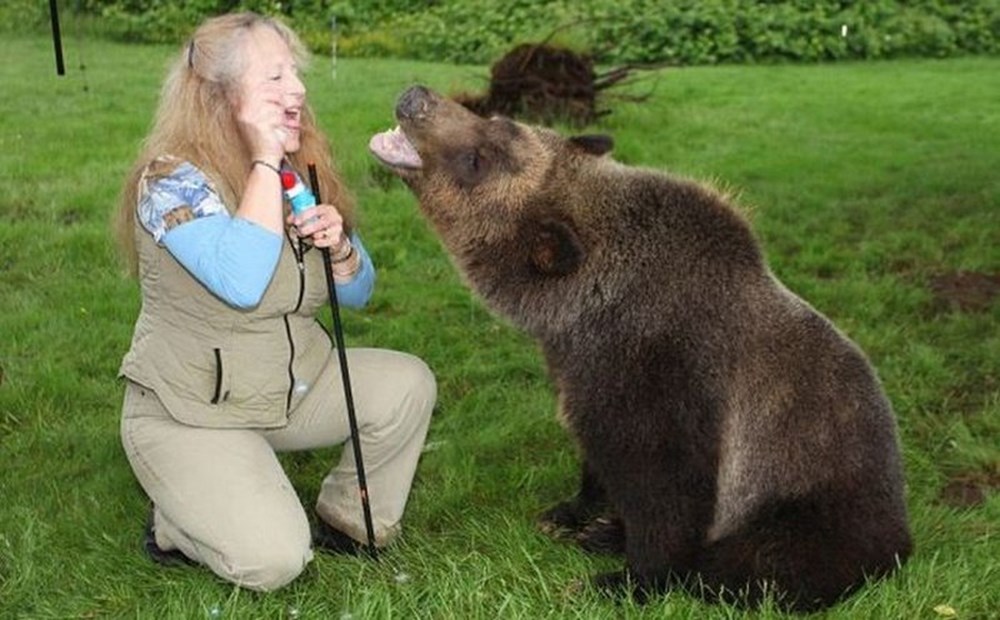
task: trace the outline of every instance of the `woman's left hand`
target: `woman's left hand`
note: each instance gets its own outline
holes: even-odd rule
[[[342,217],[334,206],[327,204],[321,204],[308,209],[297,215],[289,215],[288,222],[296,228],[300,237],[309,238],[315,247],[336,249],[340,247],[347,241],[344,233]]]

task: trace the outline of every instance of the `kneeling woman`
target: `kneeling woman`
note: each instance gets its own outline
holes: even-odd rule
[[[315,529],[280,464],[275,452],[318,448],[345,442],[349,434],[339,363],[329,336],[315,316],[329,298],[320,247],[330,251],[332,275],[342,306],[361,307],[369,301],[376,274],[355,225],[352,201],[334,170],[328,147],[309,110],[298,71],[305,55],[297,37],[281,22],[248,12],[212,18],[203,24],[177,58],[164,85],[155,124],[126,183],[119,215],[119,237],[141,285],[142,303],[131,346],[120,368],[126,380],[121,431],[124,449],[136,477],[152,501],[145,546],[156,562],[184,561],[205,565],[224,579],[252,589],[273,590],[293,580],[311,559],[313,547],[336,552],[357,552],[366,536],[351,445],[325,478],[316,505]],[[398,531],[436,396],[435,379],[424,362],[411,355],[387,350],[353,349],[346,351],[357,410],[377,547],[387,544]],[[284,167],[301,172],[308,161],[317,165],[321,196],[332,199],[294,217],[283,200],[280,173]]]

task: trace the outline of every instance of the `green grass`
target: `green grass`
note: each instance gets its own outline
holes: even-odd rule
[[[565,592],[572,580],[619,564],[543,538],[532,527],[537,512],[574,491],[576,458],[572,444],[553,418],[554,400],[535,346],[471,299],[399,182],[384,188],[365,147],[370,134],[390,126],[393,98],[415,80],[446,91],[482,87],[485,68],[388,61],[340,60],[334,77],[329,59],[318,58],[307,77],[312,100],[363,210],[363,233],[380,269],[379,289],[367,310],[344,314],[348,343],[404,349],[426,358],[439,378],[439,402],[408,509],[404,539],[379,562],[321,556],[288,588],[265,596],[233,588],[201,569],[161,569],[139,552],[146,505],[118,444],[121,387],[115,377],[138,309],[138,291],[116,266],[107,224],[123,177],[149,124],[169,49],[67,40],[67,76],[56,77],[48,38],[5,36],[0,46],[0,238],[0,617],[277,618],[737,618],[744,613],[672,593],[643,608]],[[937,605],[950,605],[960,618],[996,618],[1000,605],[1000,504],[995,491],[1000,470],[1000,302],[979,313],[940,309],[927,286],[934,275],[960,270],[1000,273],[1000,59],[968,59],[823,66],[729,67],[668,70],[635,87],[653,94],[643,105],[610,101],[615,110],[597,129],[615,135],[619,159],[715,180],[741,193],[777,275],[845,329],[870,354],[898,411],[917,551],[902,572],[822,615],[829,618],[938,618]],[[337,450],[331,449],[282,457],[307,506]],[[942,488],[956,477],[978,479],[988,490],[985,501],[965,509],[941,501]],[[748,617],[777,618],[782,614],[766,608]]]

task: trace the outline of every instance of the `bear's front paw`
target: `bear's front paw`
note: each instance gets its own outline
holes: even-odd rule
[[[591,581],[593,588],[603,595],[616,599],[621,599],[629,597],[637,604],[644,605],[653,597],[670,589],[670,580],[665,578],[643,578],[624,568],[624,570],[598,574]]]
[[[623,522],[620,518],[612,515],[601,515],[589,522],[576,535],[576,539],[579,545],[586,551],[593,553],[615,555],[623,554],[625,550],[625,538],[626,534]]]
[[[556,539],[573,539],[587,523],[586,518],[577,501],[571,500],[561,502],[542,513],[538,520],[538,527],[545,534]]]
[[[636,588],[627,570],[621,570],[617,571],[596,574],[591,580],[592,587],[599,593],[605,596],[616,598],[623,598],[635,592]]]
[[[647,593],[633,579],[630,573],[626,570],[617,571],[597,574],[588,580],[584,579],[576,579],[567,584],[562,593],[564,600],[570,600],[575,599],[588,592],[593,591],[600,595],[619,601],[631,597],[640,604],[645,603],[648,597]]]

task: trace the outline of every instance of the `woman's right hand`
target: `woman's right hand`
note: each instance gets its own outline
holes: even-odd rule
[[[278,167],[285,155],[284,148],[286,132],[283,126],[284,118],[283,91],[276,83],[265,82],[244,90],[241,95],[236,114],[238,125],[253,159],[259,159]]]

